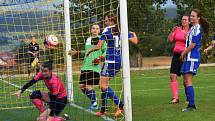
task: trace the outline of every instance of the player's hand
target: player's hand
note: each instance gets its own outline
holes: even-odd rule
[[[19,90],[12,95],[14,95],[18,97],[18,99],[21,95],[22,90]]]
[[[78,53],[78,50],[77,52],[74,48],[70,48],[72,49],[67,53],[72,56]]]
[[[98,65],[102,60],[103,62],[105,58],[102,56],[97,57],[99,58],[94,59],[93,63],[94,65]]]
[[[33,53],[33,56],[36,57],[37,57],[37,53]]]
[[[99,56],[99,57],[102,62],[105,61],[105,57],[103,56]]]
[[[101,61],[100,58],[95,58],[97,59],[94,59],[93,63],[94,65],[98,65]]]
[[[206,53],[208,53],[208,49],[204,49],[204,53],[208,54]]]
[[[181,61],[184,61],[185,60],[185,56],[186,56],[184,52],[182,52],[180,58]]]
[[[212,46],[215,47],[215,41],[214,39],[211,43]]]
[[[172,32],[174,32],[178,27],[179,26],[175,26],[174,28],[173,26]]]

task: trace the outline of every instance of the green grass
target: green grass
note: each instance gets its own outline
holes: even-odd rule
[[[208,67],[206,68],[200,68],[198,74],[194,77],[195,97],[197,109],[195,112],[191,112],[185,113],[181,112],[182,108],[186,107],[185,100],[184,91],[182,81],[182,76],[179,80],[179,89],[180,103],[175,105],[168,104],[171,98],[171,95],[169,83],[169,70],[159,70],[137,71],[132,71],[131,73],[132,95],[133,121],[215,121],[214,111],[215,113],[215,94],[215,83],[214,79],[215,75],[215,67]],[[16,109],[4,110],[0,111],[0,121],[34,121],[38,115],[38,111],[32,107],[31,108],[21,109]],[[65,110],[65,112],[69,113],[73,121],[91,121],[102,121],[103,119],[89,114],[89,113],[83,111],[75,108],[68,105]],[[89,101],[80,91],[77,87],[77,81],[74,85],[74,97],[77,104],[85,108],[89,108]],[[10,100],[2,100],[7,97],[0,96],[0,107],[2,107],[2,104],[12,104],[21,106],[31,104],[28,99],[17,99],[12,97],[8,97]],[[116,81],[112,80],[111,82],[112,86],[115,90],[118,90],[117,95],[119,95],[120,91],[120,86],[121,82],[117,78]],[[15,91],[17,88],[4,84],[5,90],[4,88],[4,92],[10,92],[6,90]],[[112,112],[107,116],[113,118],[114,108],[109,108],[109,112]],[[2,88],[4,83],[0,82],[1,89],[0,90],[0,94],[2,94]],[[40,84],[36,86],[41,88],[42,80]],[[14,83],[22,85],[23,83],[14,82]],[[22,104],[16,104],[20,102],[27,102]],[[113,105],[111,100],[108,105]],[[75,75],[74,80],[79,79]],[[25,93],[23,97],[25,97],[29,94]],[[15,77],[11,80],[17,80]],[[99,93],[98,95],[99,99],[100,97]],[[34,89],[34,87],[30,89]],[[8,103],[4,102],[8,101]]]

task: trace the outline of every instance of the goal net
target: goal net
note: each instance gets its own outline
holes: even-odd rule
[[[106,26],[105,23],[105,16],[109,14],[115,14],[119,16],[119,0],[69,0],[70,23],[65,23],[65,8],[64,0],[4,0],[0,2],[0,63],[0,120],[23,121],[23,120],[28,121],[36,120],[39,115],[39,111],[35,108],[30,99],[29,95],[32,91],[39,90],[43,92],[49,92],[43,80],[38,82],[29,88],[18,98],[11,94],[14,93],[35,76],[41,69],[41,64],[51,60],[53,61],[53,71],[63,82],[68,91],[68,103],[60,115],[67,114],[71,117],[71,120],[76,121],[84,120],[88,121],[103,120],[124,120],[124,116],[123,114],[119,117],[115,119],[114,114],[118,106],[111,99],[107,99],[106,115],[101,117],[95,116],[95,112],[100,110],[102,101],[101,98],[101,92],[98,85],[94,85],[92,86],[95,91],[97,102],[99,108],[95,110],[89,109],[91,105],[91,99],[79,88],[81,69],[86,58],[80,54],[76,54],[72,56],[68,55],[68,49],[66,52],[66,47],[71,43],[71,48],[77,52],[80,53],[84,52],[88,37],[92,36],[91,27],[96,24],[100,26],[101,33]],[[123,82],[121,70],[114,78],[109,81],[109,85],[114,91],[121,101],[123,101]],[[37,54],[33,55],[31,49],[33,41],[37,43],[39,48]],[[69,31],[65,32],[66,25],[70,25],[70,36],[71,40],[69,43],[65,35]],[[68,66],[72,67],[71,72],[72,72],[71,79],[68,80],[67,70]],[[57,37],[57,43],[52,43],[55,39],[46,39],[52,36]],[[67,57],[72,58],[72,66],[68,65]],[[104,62],[100,62],[100,68],[101,69]],[[48,109],[48,102],[46,106]]]

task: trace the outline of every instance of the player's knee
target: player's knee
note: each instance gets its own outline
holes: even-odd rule
[[[29,95],[30,99],[41,99],[42,98],[42,94],[40,90],[35,90],[37,91],[34,91]]]
[[[185,87],[190,86],[192,86],[192,79],[188,79],[184,81]]]
[[[175,74],[170,74],[170,80],[172,81],[175,80],[173,81],[177,80],[177,75]]]
[[[99,86],[101,90],[105,90],[109,87],[105,84],[102,84]]]

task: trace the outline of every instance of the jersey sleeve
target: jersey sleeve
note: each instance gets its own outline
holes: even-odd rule
[[[104,41],[107,40],[107,35],[110,34],[110,33],[107,27],[103,30],[101,37],[100,36],[100,40]]]
[[[21,93],[22,93],[27,89],[37,82],[35,79],[30,80],[28,83],[26,83],[21,89]]]
[[[215,36],[214,35],[213,40],[215,40]]]
[[[39,81],[37,80],[42,80],[43,78],[41,70],[34,78],[34,80]]]
[[[195,29],[193,34],[192,37],[192,43],[199,43],[199,40],[201,40],[200,31],[199,29]]]
[[[133,34],[129,32],[128,35],[128,39],[133,38]]]

